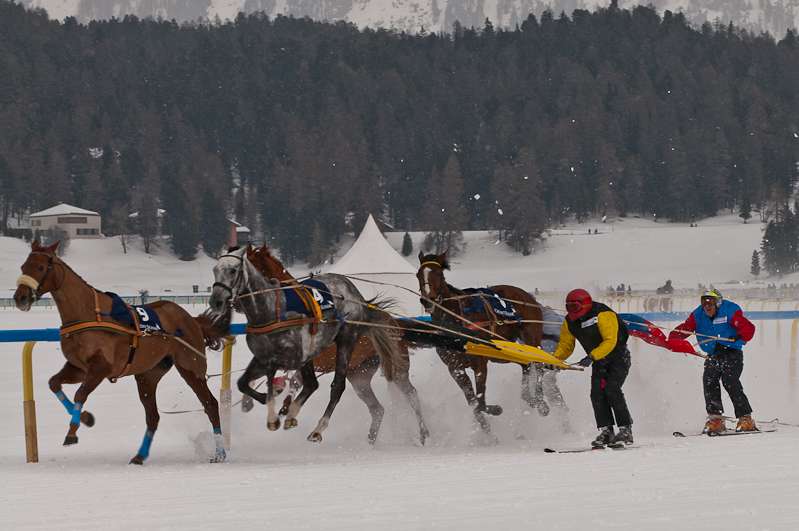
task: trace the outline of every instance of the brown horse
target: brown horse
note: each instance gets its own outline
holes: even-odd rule
[[[488,289],[498,293],[503,305],[511,305],[521,321],[512,319],[500,320],[485,313],[464,311],[472,306],[475,297],[448,284],[444,276],[444,270],[450,269],[446,251],[440,255],[425,255],[419,252],[420,268],[417,274],[424,307],[431,315],[432,321],[454,322],[476,330],[489,339],[501,339],[509,341],[521,341],[527,345],[539,347],[542,339],[543,322],[541,307],[533,296],[521,288],[504,285],[492,286]],[[486,405],[485,393],[489,358],[436,347],[436,351],[463,392],[470,406],[474,409],[475,417],[486,434],[490,434],[490,426],[484,414],[500,415],[503,409],[497,405]],[[522,397],[528,405],[537,409],[542,416],[547,415],[549,411],[547,404],[530,392],[530,385],[536,369],[534,364],[519,364],[522,369]],[[471,368],[475,376],[474,388],[466,370]],[[492,362],[509,363],[503,360],[490,358]]]
[[[379,357],[371,339],[364,335],[360,339],[351,356],[347,377],[359,398],[366,404],[372,419],[368,437],[370,444],[376,441],[384,412],[384,408],[377,399],[371,386],[371,381],[379,366]],[[407,343],[400,341],[398,347],[404,363],[395,367],[394,382],[406,398],[416,414],[420,432],[419,438],[423,446],[430,433],[424,421],[417,392],[409,379],[409,351]],[[297,282],[278,258],[273,255],[265,243],[262,247],[254,248],[247,256],[249,260],[265,277],[289,283]],[[313,367],[316,373],[325,374],[335,371],[336,346],[334,343],[313,360]],[[241,408],[248,412],[252,407],[252,399],[244,394]],[[291,397],[287,397],[280,414],[285,414],[291,402]]]
[[[78,443],[77,431],[81,422],[90,427],[94,425],[94,415],[81,409],[91,393],[106,377],[113,382],[121,376],[135,375],[140,399],[145,409],[147,430],[139,452],[131,459],[130,464],[142,464],[149,454],[150,445],[159,422],[155,393],[159,382],[173,364],[201,402],[213,428],[216,447],[212,462],[220,462],[225,459],[224,442],[221,434],[218,404],[207,385],[205,347],[220,350],[224,343],[224,333],[230,324],[214,320],[205,314],[195,318],[178,305],[168,301],[159,301],[148,305],[160,319],[160,330],[143,334],[127,323],[107,316],[112,312],[112,297],[91,287],[55,254],[60,241],[46,248],[34,240],[31,252],[21,268],[22,272],[14,298],[17,308],[25,312],[45,293],[51,293],[59,312],[62,322],[60,343],[67,362],[61,370],[50,379],[49,386],[72,417],[64,447]],[[65,384],[80,384],[72,403],[63,393],[61,386]],[[149,314],[142,308],[136,308],[135,322],[150,320]]]

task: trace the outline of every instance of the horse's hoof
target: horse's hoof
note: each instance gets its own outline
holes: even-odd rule
[[[292,417],[287,417],[284,422],[284,430],[287,430],[298,426],[298,421],[296,418]]]
[[[542,402],[537,405],[537,409],[540,415],[540,416],[545,417],[550,413],[550,407],[544,402]]]
[[[81,417],[81,421],[85,426],[90,428],[94,426],[95,424],[95,417],[89,412],[82,412]]]
[[[498,416],[502,414],[503,410],[501,406],[497,405],[487,405],[484,410],[486,414],[494,416]]]
[[[276,431],[279,429],[280,425],[280,419],[278,419],[274,422],[267,422],[267,426],[270,431]]]
[[[422,445],[423,446],[424,446],[426,441],[429,437],[429,433],[427,430],[420,432],[420,441]]]
[[[280,417],[281,416],[285,416],[284,417],[288,415],[288,408],[282,406],[278,413]]]
[[[242,412],[247,412],[251,411],[254,407],[254,403],[251,401],[242,401],[241,404],[241,408]]]
[[[76,436],[66,436],[65,440],[64,441],[63,446],[70,446],[74,445],[78,443],[78,437]]]
[[[141,455],[137,454],[135,457],[130,460],[129,464],[136,465],[143,465],[144,463],[144,459]]]
[[[322,435],[319,433],[315,432],[311,434],[310,434],[307,439],[309,442],[320,443],[322,442]]]

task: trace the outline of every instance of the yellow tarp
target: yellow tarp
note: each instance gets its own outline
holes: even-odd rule
[[[575,369],[559,360],[550,354],[538,348],[512,342],[497,340],[492,340],[492,343],[497,346],[499,350],[493,348],[489,346],[467,342],[466,347],[466,352],[470,354],[478,355],[521,363],[539,362],[562,368],[571,369]]]

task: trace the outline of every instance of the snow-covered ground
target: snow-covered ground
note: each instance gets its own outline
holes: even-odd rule
[[[555,411],[544,419],[519,403],[520,369],[511,365],[490,364],[487,401],[503,406],[503,415],[489,419],[499,444],[492,445],[474,428],[472,416],[461,393],[431,349],[417,350],[411,358],[411,379],[419,392],[431,436],[427,446],[419,446],[413,415],[399,394],[377,375],[372,385],[388,410],[375,448],[366,443],[369,418],[365,406],[348,388],[320,445],[305,440],[327,404],[329,375],[301,414],[299,428],[269,433],[263,406],[245,414],[234,407],[227,463],[204,463],[211,429],[203,413],[163,414],[148,461],[142,468],[127,465],[144,436],[144,416],[132,378],[102,384],[85,405],[98,418],[95,428],[80,428],[78,446],[61,447],[70,419],[47,387],[47,379],[64,364],[57,343],[38,343],[33,352],[40,463],[25,464],[20,343],[1,343],[0,397],[5,405],[7,428],[0,440],[0,504],[4,529],[222,529],[253,526],[341,530],[374,529],[796,529],[799,524],[799,469],[799,427],[782,425],[776,433],[724,438],[673,438],[672,431],[699,432],[705,419],[701,385],[702,359],[677,354],[632,340],[634,364],[624,389],[634,418],[635,450],[546,455],[543,447],[582,448],[596,435],[588,394],[589,373],[563,372],[558,379],[570,410],[566,418]],[[585,287],[596,295],[607,285],[632,284],[633,289],[652,290],[670,278],[677,289],[750,280],[751,251],[760,247],[761,226],[729,215],[701,222],[699,228],[638,219],[574,226],[551,237],[545,250],[527,257],[515,255],[484,233],[467,234],[465,250],[455,258],[447,279],[458,287],[507,283],[544,291]],[[204,256],[190,263],[177,262],[164,247],[154,256],[144,255],[136,245],[124,256],[118,240],[72,241],[64,260],[96,288],[131,296],[146,288],[153,294],[191,294],[191,285],[211,286],[213,261]],[[746,366],[742,380],[758,419],[799,425],[799,411],[791,377],[791,322],[757,321],[758,333],[745,350]],[[10,297],[28,248],[24,242],[3,238],[0,242],[0,289]],[[199,409],[198,400],[173,370],[158,387],[161,412]],[[36,307],[27,313],[0,308],[0,329],[54,328],[60,325],[56,310]],[[243,368],[250,357],[243,340],[234,347],[234,370]],[[209,374],[221,373],[221,353],[209,353]],[[401,247],[402,233],[388,236],[395,249]],[[195,315],[205,309],[199,304],[186,308]],[[220,378],[210,378],[211,389],[219,390]],[[415,266],[418,246],[407,260]],[[788,277],[763,282],[796,282]],[[308,273],[298,266],[291,269],[297,275]]]

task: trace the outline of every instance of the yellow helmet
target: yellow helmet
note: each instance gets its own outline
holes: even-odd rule
[[[716,289],[709,289],[702,293],[700,298],[702,305],[707,301],[712,300],[714,304],[717,309],[722,305],[723,297],[720,292]]]

